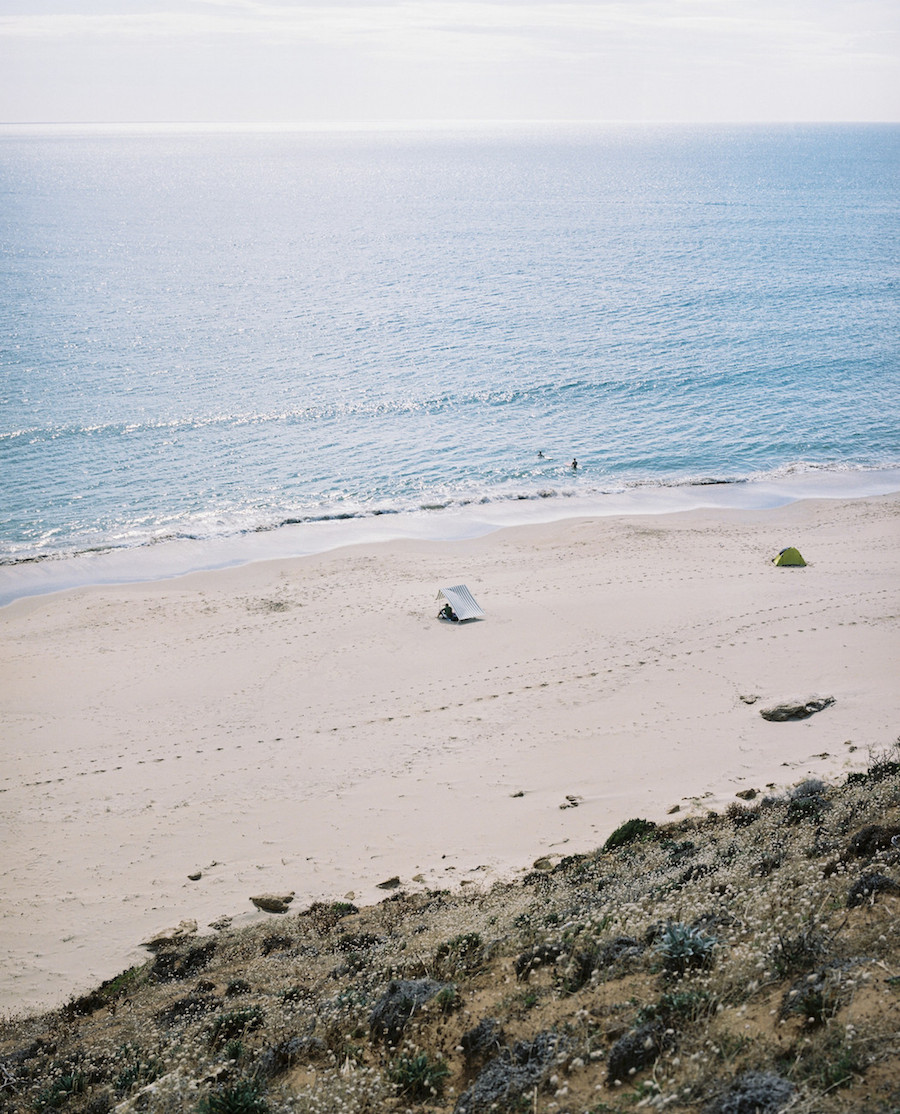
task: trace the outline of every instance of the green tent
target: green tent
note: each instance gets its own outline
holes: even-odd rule
[[[775,566],[786,566],[805,567],[806,563],[798,550],[794,547],[789,547],[782,550],[774,560]]]

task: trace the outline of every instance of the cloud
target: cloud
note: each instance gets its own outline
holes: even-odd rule
[[[880,0],[863,0],[852,4],[815,0],[626,0],[396,0],[368,3],[351,0],[299,3],[293,0],[135,0],[125,12],[119,4],[82,2],[80,8],[37,0],[14,14],[0,15],[0,35],[7,37],[157,36],[178,37],[237,35],[284,36],[301,40],[360,41],[373,37],[407,36],[460,39],[478,34],[532,40],[536,36],[567,42],[576,50],[579,36],[586,36],[586,46],[601,36],[652,37],[673,33],[708,41],[723,38],[776,45],[803,39],[835,50],[852,46],[852,38],[871,39],[876,32],[900,34],[900,8]]]
[[[384,0],[368,3],[350,0],[299,3],[294,0],[136,0],[125,10],[109,0],[83,1],[77,11],[57,0],[32,0],[25,9],[0,17],[0,40],[28,39],[154,41],[211,41],[244,37],[271,43],[356,50],[371,55],[467,60],[473,63],[513,59],[606,57],[622,51],[646,57],[680,54],[704,64],[732,58],[738,65],[761,54],[823,62],[857,56],[897,58],[900,27],[900,5],[872,0],[850,4],[829,0],[573,0]]]
[[[269,113],[374,112],[380,97],[387,113],[401,112],[403,98],[435,113],[505,115],[526,112],[670,118],[725,113],[731,118],[809,118],[813,116],[878,118],[897,111],[900,5],[891,0],[370,0],[128,0],[0,0],[0,48],[26,78],[32,72],[31,90],[61,66],[73,76],[68,90],[102,81],[110,101],[115,80],[129,85],[128,96],[137,96],[140,69],[167,74],[172,100],[160,108],[158,89],[141,114],[177,111],[179,81],[195,90],[202,78],[210,90],[201,111],[215,111],[214,91],[229,105],[242,82],[246,101]],[[268,109],[258,99],[262,88],[272,88]],[[22,100],[9,77],[7,94]],[[129,84],[123,71],[131,66],[136,80]]]

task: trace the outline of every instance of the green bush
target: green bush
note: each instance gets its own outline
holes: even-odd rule
[[[404,1054],[392,1061],[387,1072],[389,1080],[394,1084],[401,1096],[416,1100],[422,1100],[441,1096],[449,1070],[445,1062],[440,1058],[433,1060],[424,1052],[414,1056]]]
[[[656,823],[640,818],[632,818],[621,825],[609,836],[603,846],[603,852],[611,851],[636,841],[648,838],[656,829]]]
[[[438,969],[451,972],[470,970],[479,967],[482,957],[482,951],[483,943],[481,934],[474,932],[459,935],[439,945],[435,953],[435,965]]]
[[[786,818],[788,824],[797,824],[805,822],[818,823],[826,811],[831,807],[828,801],[818,796],[799,796],[791,799],[788,803]]]
[[[644,1007],[639,1011],[636,1021],[638,1025],[658,1019],[670,1024],[675,1021],[694,1022],[709,1015],[715,1008],[714,1001],[706,990],[682,991],[664,993],[657,1002]]]
[[[38,1094],[34,1104],[36,1110],[57,1109],[67,1102],[70,1096],[84,1094],[87,1087],[87,1077],[81,1072],[75,1072],[59,1076],[53,1083]]]
[[[293,985],[278,991],[277,996],[282,1002],[297,1002],[305,1000],[310,997],[310,993],[309,989],[303,986]]]
[[[225,1044],[223,1052],[223,1056],[226,1061],[240,1061],[244,1054],[244,1046],[242,1041],[238,1039],[230,1039]]]
[[[458,1009],[461,1004],[461,1000],[457,987],[451,984],[442,988],[435,997],[435,1002],[442,1013],[450,1013]]]
[[[233,1084],[220,1087],[210,1093],[199,1105],[199,1114],[266,1114],[268,1105],[262,1091],[261,1083],[254,1079],[242,1079]]]
[[[332,903],[331,908],[334,914],[342,918],[359,912],[358,907],[349,902],[340,901]]]

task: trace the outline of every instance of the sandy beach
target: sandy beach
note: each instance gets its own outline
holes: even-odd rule
[[[265,918],[248,901],[254,893],[296,891],[295,908],[318,898],[380,899],[378,884],[397,875],[404,888],[479,885],[529,868],[537,858],[594,849],[623,819],[726,806],[739,790],[789,786],[807,776],[837,777],[900,734],[900,495],[855,500],[807,500],[773,510],[728,510],[588,519],[512,528],[466,542],[387,542],[138,585],[88,588],[17,601],[0,611],[3,836],[0,1007],[6,1012],[56,1005],[147,956],[140,941],[189,917],[203,928],[225,914],[239,924]],[[437,621],[437,588],[465,582],[487,614],[483,621],[454,626]],[[770,723],[758,714],[769,703],[815,695],[833,696],[834,705],[800,722]],[[796,545],[810,564],[804,569],[777,569],[771,558],[786,545]]]

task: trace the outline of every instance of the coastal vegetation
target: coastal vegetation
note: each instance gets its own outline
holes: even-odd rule
[[[276,915],[252,927],[160,943],[148,960],[48,1014],[5,1018],[0,1029],[0,1097],[9,1112],[227,1114],[324,1114],[418,1110],[444,1114],[603,1114],[644,1109],[709,1114],[900,1112],[900,846],[900,747],[894,747],[836,785],[808,780],[775,797],[741,795],[723,814],[704,812],[657,824],[632,817],[596,852],[546,860],[519,880],[477,890],[397,892],[363,910],[343,900]]]

